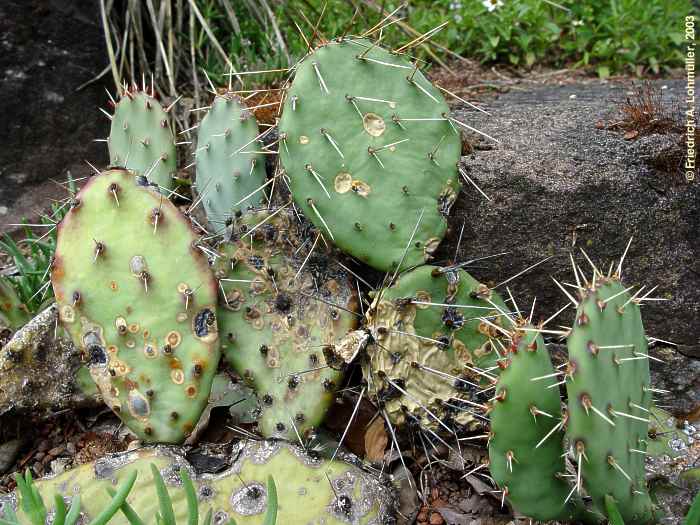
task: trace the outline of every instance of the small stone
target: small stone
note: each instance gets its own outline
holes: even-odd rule
[[[44,471],[44,466],[41,462],[37,461],[32,466],[32,468],[36,475],[40,477],[43,475]]]
[[[68,442],[66,446],[67,453],[72,456],[76,454],[76,447],[74,443],[72,442]]]
[[[50,449],[48,452],[48,455],[55,457],[60,455],[61,454],[65,451],[65,447],[62,445]]]
[[[22,444],[19,439],[15,439],[0,445],[0,474],[5,473],[14,463]]]
[[[50,467],[52,474],[57,475],[65,472],[70,462],[67,458],[61,458],[53,460],[50,464]]]
[[[36,461],[40,461],[43,460],[46,455],[44,452],[37,452],[34,457]]]
[[[444,520],[442,516],[437,512],[432,512],[430,516],[430,520],[429,521],[430,525],[444,525]]]

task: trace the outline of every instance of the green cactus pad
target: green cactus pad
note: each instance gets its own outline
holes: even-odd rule
[[[251,212],[234,222],[232,240],[219,246],[219,250],[224,256],[218,259],[215,270],[222,292],[219,302],[219,319],[223,352],[226,360],[256,389],[263,410],[258,424],[263,435],[296,440],[321,422],[342,379],[342,373],[325,366],[323,348],[333,344],[355,326],[357,316],[352,314],[357,309],[357,298],[348,274],[324,255],[319,246],[307,257],[317,235],[291,213],[282,209],[275,212],[264,210]]]
[[[8,277],[0,275],[0,329],[6,328],[14,331],[26,324],[31,318],[26,306],[22,302]]]
[[[133,173],[116,168],[92,178],[77,196],[74,206],[59,225],[56,255],[52,271],[52,281],[61,321],[87,359],[91,374],[105,401],[138,436],[147,441],[180,442],[191,432],[206,404],[219,356],[216,316],[216,283],[205,258],[196,246],[196,236],[185,219],[171,203],[161,195],[139,186]]]
[[[265,155],[252,153],[260,150],[260,144],[255,140],[259,133],[257,122],[253,114],[248,111],[243,101],[237,96],[227,93],[215,97],[211,107],[199,125],[197,139],[196,164],[196,185],[202,197],[205,211],[209,222],[217,229],[223,228],[225,222],[237,212],[261,203],[265,194],[261,191],[244,200],[243,199],[264,184],[266,176],[265,165]]]
[[[442,271],[437,267],[423,266],[401,275],[394,285],[377,293],[367,316],[367,324],[377,344],[368,346],[369,359],[363,368],[371,397],[383,404],[388,415],[395,424],[401,424],[407,419],[403,407],[424,426],[435,428],[440,424],[426,412],[425,407],[440,419],[452,410],[442,403],[448,401],[453,405],[460,399],[472,400],[481,386],[496,378],[497,370],[482,371],[494,367],[498,357],[499,345],[493,341],[499,337],[497,329],[478,318],[485,318],[499,326],[507,323],[501,314],[508,310],[501,298],[463,270]],[[474,419],[469,406],[464,404],[465,409],[456,411],[455,421],[464,424]],[[452,305],[447,307],[416,303],[416,301]]]
[[[489,442],[490,471],[494,479],[516,510],[528,517],[543,521],[573,519],[574,506],[571,500],[566,504],[571,488],[561,476],[565,471],[562,442],[561,403],[558,388],[546,388],[556,382],[550,357],[542,336],[537,332],[515,330],[512,335],[512,342],[497,383],[495,399],[490,412],[491,422],[491,434]]]
[[[187,504],[179,470],[185,469],[195,486],[201,523],[208,512],[213,510],[213,524],[227,524],[232,519],[239,525],[262,525],[267,507],[267,480],[270,475],[274,478],[277,489],[278,507],[277,524],[323,523],[327,525],[377,525],[390,522],[392,513],[391,492],[387,487],[357,467],[339,460],[331,461],[311,458],[298,447],[280,442],[246,442],[235,444],[230,457],[238,459],[228,469],[216,474],[197,474],[179,452],[165,447],[149,448],[107,456],[94,463],[84,465],[51,479],[38,481],[36,486],[45,502],[53,502],[57,493],[68,499],[80,493],[83,512],[81,523],[86,523],[100,512],[110,499],[106,489],[116,487],[135,471],[139,474],[126,501],[146,524],[155,523],[159,505],[150,465],[159,469],[171,499],[176,523],[187,523]],[[0,510],[6,505],[17,506],[16,495],[0,495]],[[110,523],[127,523],[123,515],[117,515]]]
[[[280,158],[290,179],[293,197],[306,216],[341,249],[377,269],[387,271],[402,263],[403,269],[429,260],[447,230],[446,216],[459,188],[456,165],[461,157],[460,134],[446,118],[449,109],[440,92],[402,56],[394,54],[365,40],[348,40],[327,43],[307,56],[298,64],[295,77],[285,99],[280,126]]]
[[[173,189],[177,163],[175,141],[168,115],[155,97],[143,91],[127,90],[116,104],[108,140],[110,164],[116,167],[124,167],[138,175],[147,177],[149,182],[156,184],[164,190]]]
[[[567,341],[571,375],[567,382],[569,421],[567,434],[575,455],[582,463],[584,486],[598,508],[603,510],[606,494],[614,498],[625,521],[629,523],[646,523],[654,520],[653,505],[648,494],[645,481],[644,464],[651,394],[648,390],[650,381],[647,347],[639,306],[629,295],[618,279],[599,276],[594,284],[587,284],[581,295],[575,322]]]

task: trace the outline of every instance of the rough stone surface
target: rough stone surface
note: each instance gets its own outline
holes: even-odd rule
[[[700,245],[700,184],[686,182],[683,176],[654,170],[652,160],[678,141],[678,136],[650,135],[634,141],[624,140],[622,132],[596,128],[597,120],[612,121],[616,116],[616,101],[625,97],[623,88],[601,85],[547,87],[529,92],[511,92],[500,97],[487,108],[491,115],[457,110],[455,116],[501,141],[497,145],[485,140],[477,143],[473,152],[462,159],[468,174],[493,200],[489,203],[468,183],[455,204],[450,219],[450,230],[437,255],[442,261],[454,258],[461,227],[465,224],[458,262],[504,251],[509,255],[475,263],[467,269],[483,282],[498,283],[550,255],[555,257],[510,284],[520,307],[526,309],[537,296],[536,319],[546,319],[567,302],[550,277],[566,281],[573,280],[567,252],[577,251],[579,264],[590,275],[590,267],[577,249],[583,248],[598,265],[607,269],[611,259],[620,257],[630,237],[635,236],[625,261],[623,279],[627,286],[660,286],[652,295],[670,300],[644,305],[642,313],[647,334],[679,344],[673,355],[673,369],[663,374],[681,374],[691,382],[682,391],[692,391],[692,376],[700,350],[700,264],[697,257]],[[683,94],[681,81],[668,81],[664,98],[679,101]],[[571,308],[553,324],[570,325],[573,312]],[[689,410],[693,402],[690,395],[677,409]]]
[[[107,162],[106,147],[91,140],[108,135],[109,122],[96,111],[98,106],[104,106],[107,100],[104,88],[111,85],[111,74],[77,91],[78,87],[95,77],[108,63],[99,13],[99,3],[86,0],[71,2],[36,0],[3,0],[0,5],[0,141],[3,145],[0,154],[0,232],[15,230],[10,224],[19,222],[24,217],[35,223],[39,208],[52,198],[66,196],[51,179],[65,180],[67,169],[76,178],[86,176],[90,171],[83,159],[88,159],[97,166]]]
[[[92,394],[86,394],[79,385],[78,372],[82,364],[79,350],[67,339],[56,335],[57,308],[53,305],[37,316],[16,333],[13,337],[0,351],[0,416],[6,413],[28,413],[34,416],[51,413],[62,409],[99,406],[101,399],[95,390]]]

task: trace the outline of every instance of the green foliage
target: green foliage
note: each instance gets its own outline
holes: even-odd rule
[[[421,31],[447,17],[452,22],[445,32],[436,36],[436,40],[461,54],[487,62],[500,62],[529,67],[535,63],[545,64],[557,67],[595,65],[601,75],[626,72],[635,74],[658,73],[663,69],[682,66],[683,57],[681,50],[682,30],[678,13],[689,14],[692,8],[688,0],[590,0],[585,2],[567,1],[555,2],[567,9],[562,9],[542,0],[507,0],[490,13],[481,0],[442,0],[430,3],[430,10],[421,1],[414,5],[412,23]]]
[[[20,319],[26,321],[27,313],[31,316],[35,315],[53,299],[53,293],[48,281],[49,266],[55,251],[57,231],[56,224],[61,221],[69,209],[69,201],[61,203],[52,203],[50,213],[46,215],[42,215],[39,220],[38,233],[28,225],[24,229],[25,238],[17,242],[7,235],[0,242],[0,250],[11,257],[18,273],[3,279],[12,286],[22,305],[22,309],[25,315],[21,315]],[[69,172],[67,183],[69,193],[74,194],[76,190],[76,185]]]
[[[105,402],[138,436],[147,441],[180,442],[193,430],[207,401],[219,358],[218,335],[216,321],[216,282],[189,223],[174,205],[158,193],[140,185],[131,172],[121,169],[113,169],[91,178],[76,198],[77,204],[60,224],[56,254],[51,276],[62,323],[85,356],[93,379],[98,386]]]
[[[505,0],[490,12],[482,0],[415,0],[397,14],[418,33],[427,32],[448,19],[450,24],[433,38],[435,42],[465,57],[489,63],[497,62],[529,67],[536,63],[557,67],[593,65],[601,76],[625,72],[634,74],[657,73],[682,65],[682,27],[679,16],[693,13],[693,8],[689,0],[591,0],[584,2],[565,0],[550,2],[539,0]],[[273,5],[274,15],[271,19],[262,5],[240,0],[233,0],[232,7],[239,15],[240,32],[233,30],[229,18],[217,1],[204,1],[201,10],[216,37],[239,69],[268,69],[288,66],[272,27],[272,19],[277,24],[289,53],[294,59],[303,56],[307,48],[294,23],[310,38],[314,26],[325,8],[318,30],[328,38],[344,34],[352,20],[357,3],[338,0],[292,0]],[[228,69],[216,53],[208,51],[211,44],[204,30],[198,29],[196,43],[208,71],[223,81]],[[360,3],[353,32],[360,33],[382,19],[378,11]],[[414,37],[397,28],[387,30],[383,44],[394,48]],[[387,13],[393,11],[401,1],[381,2]],[[256,78],[266,83],[283,78],[281,73]],[[419,48],[414,52],[423,58],[427,55],[426,48]],[[432,48],[442,59],[448,57],[440,48]]]

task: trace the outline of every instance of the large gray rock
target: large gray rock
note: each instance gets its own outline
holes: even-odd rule
[[[679,344],[671,365],[664,369],[669,378],[680,375],[677,411],[688,411],[698,404],[699,379],[697,375],[700,343],[700,183],[688,183],[682,174],[655,170],[659,157],[678,147],[679,134],[651,135],[628,142],[621,132],[597,128],[596,121],[615,119],[616,101],[626,97],[622,88],[599,84],[580,86],[544,87],[528,92],[513,92],[503,95],[487,107],[491,115],[457,109],[456,117],[501,141],[498,145],[484,139],[462,161],[468,175],[493,199],[490,203],[467,183],[451,213],[449,234],[437,255],[442,260],[454,259],[457,240],[463,223],[465,227],[457,261],[508,251],[509,255],[479,262],[471,271],[484,281],[498,283],[548,256],[555,257],[510,284],[521,308],[526,309],[537,296],[537,318],[545,319],[567,302],[550,277],[571,282],[573,278],[567,253],[582,247],[606,272],[611,259],[620,257],[630,237],[635,237],[624,263],[624,282],[628,285],[660,286],[652,295],[671,299],[666,302],[646,304],[642,311],[647,334]],[[667,82],[664,98],[682,100],[682,81]],[[573,316],[570,308],[555,324],[569,325]],[[590,275],[590,268],[579,252],[577,256],[582,268]],[[672,389],[674,381],[662,381]]]
[[[101,399],[88,375],[81,374],[82,366],[80,353],[69,339],[60,337],[61,330],[57,323],[57,307],[53,305],[38,315],[17,332],[7,344],[0,349],[0,416],[6,413],[28,413],[34,416],[50,413],[64,409],[101,406]]]

